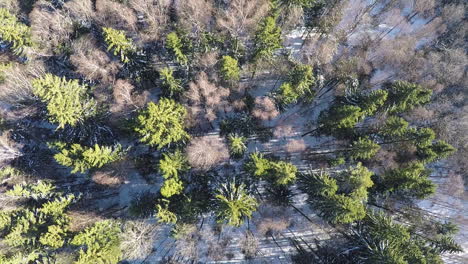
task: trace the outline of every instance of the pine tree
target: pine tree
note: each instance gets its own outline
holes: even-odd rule
[[[281,28],[276,25],[276,16],[267,16],[262,22],[255,35],[254,44],[254,51],[253,58],[255,62],[262,58],[269,59],[271,58],[276,50],[282,47],[281,44],[282,40],[281,39]]]
[[[120,247],[120,239],[121,229],[118,224],[110,220],[106,220],[95,223],[93,226],[87,228],[73,238],[70,245],[78,246],[80,247],[79,256],[75,264],[103,263],[116,264],[121,260],[122,254]]]
[[[173,76],[173,71],[169,68],[165,67],[167,68],[163,68],[160,72],[160,80],[162,81],[163,89],[164,92],[167,96],[172,97],[176,96],[183,92],[184,90],[181,84],[181,81],[177,79]]]
[[[297,102],[299,98],[305,98],[309,100],[313,97],[314,93],[312,89],[315,82],[315,79],[313,75],[313,70],[312,66],[308,65],[303,65],[299,64],[294,67],[290,73],[287,81],[280,86],[279,90],[279,97],[281,102],[286,105]]]
[[[18,19],[5,8],[0,8],[0,40],[9,43],[13,52],[17,55],[21,55],[23,52],[25,47],[32,45],[31,37],[30,28],[24,24],[18,21]]]
[[[238,158],[242,157],[247,149],[246,142],[246,138],[235,134],[231,134],[229,135],[228,136],[228,140],[230,153],[233,157]]]
[[[387,107],[391,113],[398,113],[407,111],[412,109],[417,106],[424,104],[430,101],[432,95],[432,91],[428,89],[423,88],[419,85],[412,83],[404,81],[396,81],[396,82],[384,84],[388,92],[388,99],[386,103]]]
[[[69,146],[65,145],[59,146],[59,150],[60,152],[54,155],[55,160],[60,164],[72,168],[72,173],[78,173],[76,172],[84,173],[90,169],[100,168],[107,164],[111,163],[121,158],[123,153],[122,146],[119,144],[113,147],[105,146],[101,146],[95,143],[94,147],[89,147],[83,146],[79,144],[73,144]]]
[[[63,128],[67,125],[74,126],[86,118],[93,116],[96,112],[96,102],[88,97],[88,87],[79,84],[78,80],[69,80],[51,74],[47,74],[43,77],[35,79],[32,83],[34,95],[39,97],[45,104],[46,102],[50,121],[58,124],[58,128]]]
[[[360,138],[356,141],[355,141],[351,144],[350,157],[355,160],[367,160],[372,158],[379,151],[380,147],[381,146],[368,138],[364,137],[366,138]]]
[[[166,40],[166,45],[167,49],[169,49],[175,57],[177,62],[181,64],[182,65],[187,65],[188,63],[188,58],[184,53],[183,51],[184,47],[182,40],[181,40],[176,32],[172,32],[167,35]]]
[[[244,222],[244,218],[251,218],[253,212],[256,211],[258,204],[255,198],[247,194],[245,187],[245,185],[241,184],[239,185],[235,183],[231,182],[232,183],[221,185],[216,196],[216,217],[218,220],[218,222],[227,222],[227,224],[232,226],[237,227],[241,226]]]
[[[151,146],[155,146],[159,149],[167,146],[172,143],[175,143],[189,139],[189,135],[185,130],[184,120],[187,113],[186,109],[181,105],[170,99],[163,98],[157,104],[150,102],[146,108],[138,115],[136,122],[135,130],[140,136],[140,141]]]
[[[240,78],[240,70],[238,65],[238,61],[230,56],[227,55],[222,57],[221,62],[221,75],[225,81],[229,81],[234,82],[239,80]]]
[[[113,55],[118,56],[123,63],[129,63],[131,55],[137,51],[134,45],[132,40],[126,37],[125,32],[121,30],[117,30],[112,28],[105,27],[102,28],[103,32],[104,40],[107,46],[107,50],[109,51],[113,50]]]
[[[162,195],[167,198],[182,193],[183,189],[183,185],[179,177],[179,173],[183,173],[189,169],[188,163],[186,158],[181,151],[177,151],[169,154],[163,154],[163,159],[161,159],[159,165],[159,169],[163,176],[165,180],[160,190]]]

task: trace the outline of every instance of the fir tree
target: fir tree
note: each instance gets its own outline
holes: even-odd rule
[[[164,92],[167,96],[172,97],[176,96],[183,92],[184,90],[181,84],[181,81],[177,79],[173,76],[173,71],[169,68],[165,67],[167,68],[163,68],[160,72],[160,80],[162,81],[163,89]]]
[[[110,220],[106,220],[95,223],[93,226],[87,228],[73,238],[70,245],[78,246],[80,247],[79,256],[75,264],[103,263],[116,264],[121,260],[122,254],[120,247],[120,239],[121,229],[116,223]]]
[[[188,57],[184,54],[183,50],[184,46],[182,40],[181,40],[176,32],[172,32],[167,35],[166,40],[166,46],[176,58],[176,61],[182,65],[187,65],[188,63]]]
[[[431,144],[431,145],[418,148],[417,153],[418,157],[424,162],[426,163],[445,158],[454,153],[456,150],[455,148],[446,142],[442,140],[440,140],[436,142]]]
[[[246,142],[246,138],[235,134],[231,134],[229,135],[228,136],[228,140],[230,153],[233,157],[238,158],[242,157],[247,149]]]
[[[281,44],[282,40],[281,39],[281,28],[276,25],[276,16],[267,16],[262,22],[255,35],[254,42],[254,51],[253,58],[255,62],[262,58],[269,59],[271,58],[276,50],[282,47]]]
[[[221,63],[221,75],[225,81],[229,81],[234,82],[239,80],[240,78],[240,70],[238,65],[238,61],[230,56],[225,55],[227,56],[223,56],[220,63]]]
[[[273,178],[273,181],[278,185],[286,185],[290,184],[296,180],[297,168],[296,166],[291,163],[286,162],[282,161],[277,161],[279,162],[271,162],[271,172],[270,172]]]
[[[388,92],[388,99],[386,104],[388,108],[391,113],[398,113],[407,111],[412,109],[418,106],[426,103],[430,101],[432,95],[432,91],[428,89],[423,88],[419,85],[412,83],[404,81],[396,81],[396,82],[384,84]]]
[[[125,32],[121,30],[117,30],[112,28],[106,27],[102,28],[104,37],[104,41],[105,41],[107,46],[107,50],[109,51],[113,50],[113,55],[118,56],[123,63],[128,63],[132,54],[135,53],[136,49],[134,45],[132,40],[126,37]]]
[[[31,37],[30,28],[24,24],[18,21],[18,19],[5,8],[0,8],[0,40],[9,43],[13,52],[17,55],[21,55],[23,52],[25,47],[32,45]]]
[[[135,131],[140,135],[140,141],[151,146],[155,146],[159,149],[167,146],[172,143],[175,143],[189,139],[189,135],[185,130],[184,122],[187,112],[183,106],[170,99],[163,98],[157,104],[150,102],[146,108],[138,115],[136,122]]]
[[[60,152],[54,155],[55,160],[60,164],[72,168],[72,173],[76,173],[78,172],[83,173],[90,169],[100,168],[109,163],[111,163],[121,158],[123,151],[121,145],[119,144],[114,147],[96,145],[95,143],[94,147],[89,147],[83,146],[79,144],[73,144],[69,146],[65,145],[60,146],[59,149]]]
[[[351,105],[338,105],[340,104],[332,106],[328,111],[324,111],[320,113],[318,122],[320,126],[320,131],[326,134],[337,134],[340,130],[353,129],[357,123],[361,121],[365,118],[365,114],[360,107]]]
[[[256,211],[258,204],[255,198],[247,194],[244,184],[228,183],[230,184],[224,184],[218,189],[218,193],[216,196],[216,217],[218,220],[218,222],[227,222],[227,224],[232,226],[237,227],[241,226],[244,222],[244,218],[251,218],[253,212]]]
[[[383,126],[380,130],[379,133],[386,137],[392,137],[399,138],[403,136],[408,132],[408,128],[409,124],[407,121],[400,117],[395,116],[391,116],[385,120],[385,124]]]
[[[163,159],[161,159],[159,165],[159,169],[163,176],[165,180],[161,189],[161,193],[164,197],[168,198],[174,195],[179,194],[183,191],[183,186],[182,182],[179,177],[179,173],[183,173],[189,169],[188,163],[186,157],[180,151],[176,151],[176,152],[168,154],[163,154]]]
[[[88,87],[79,84],[78,80],[69,80],[51,74],[47,74],[43,77],[35,79],[32,83],[34,95],[38,96],[43,102],[47,104],[47,109],[50,121],[58,124],[58,128],[63,128],[67,125],[74,126],[88,117],[95,115],[96,102],[88,97]]]
[[[269,160],[265,158],[264,158],[262,154],[258,152],[257,152],[250,154],[249,161],[245,164],[245,168],[247,172],[256,177],[265,177],[270,169],[271,169],[271,164]]]

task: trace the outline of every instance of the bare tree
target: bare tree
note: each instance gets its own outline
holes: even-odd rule
[[[180,25],[190,34],[197,36],[203,31],[209,29],[210,23],[213,17],[213,1],[199,0],[183,1],[185,0],[175,0],[175,7],[179,20]]]
[[[216,135],[209,135],[205,136],[193,138],[187,148],[187,155],[190,166],[195,169],[208,170],[212,168],[228,161],[229,157],[229,153],[227,145],[224,143],[223,139]]]
[[[149,255],[152,251],[154,244],[154,242],[160,230],[160,226],[154,223],[149,222],[144,220],[136,220],[134,221],[127,221],[123,228],[121,248],[123,253],[124,259],[131,260],[140,260]]]
[[[274,100],[269,97],[265,96],[255,97],[255,105],[252,111],[252,115],[257,118],[264,121],[271,120],[279,115],[279,112],[276,107]]]
[[[17,143],[13,142],[10,138],[10,134],[6,132],[3,132],[0,136],[0,166],[5,164],[14,159],[22,155],[19,149],[20,147]]]
[[[219,112],[224,110],[225,111],[229,105],[227,99],[230,93],[228,88],[217,86],[208,80],[208,77],[205,72],[200,72],[197,76],[195,81],[189,84],[189,89],[184,94],[184,99],[185,103],[188,107],[189,116],[189,120],[196,121],[196,124],[188,124],[192,126],[198,125],[203,130],[208,129],[212,122],[216,119]]]
[[[169,11],[172,0],[130,0],[129,4],[137,13],[139,15],[143,16],[144,20],[144,29],[141,35],[145,40],[156,40],[160,38],[161,34],[166,27],[169,22]]]

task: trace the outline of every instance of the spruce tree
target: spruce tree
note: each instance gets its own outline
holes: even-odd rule
[[[176,152],[168,154],[163,154],[163,159],[160,160],[159,165],[159,169],[163,176],[165,180],[162,187],[160,191],[163,196],[167,198],[182,193],[183,189],[183,184],[180,179],[179,174],[184,172],[188,170],[189,168],[187,160],[183,153],[177,150]]]
[[[175,214],[169,210],[169,201],[164,199],[161,199],[157,205],[156,203],[156,217],[158,218],[158,222],[163,223],[170,224],[174,224],[176,223],[178,219],[176,215],[177,214]]]
[[[186,54],[184,54],[184,50],[183,52],[184,46],[182,40],[181,40],[176,32],[172,32],[167,35],[166,40],[166,45],[167,49],[171,51],[171,52],[175,57],[176,61],[182,65],[187,65],[188,63],[188,58]]]
[[[426,163],[435,161],[443,158],[447,158],[449,155],[453,154],[456,150],[455,148],[446,142],[442,140],[440,140],[436,142],[431,144],[431,145],[418,148],[417,153],[418,157],[424,162]]]
[[[220,72],[221,70],[221,75],[225,81],[235,82],[239,80],[240,78],[240,70],[238,65],[238,61],[230,56],[226,55],[227,56],[223,56],[220,63],[221,63]]]
[[[388,92],[388,99],[386,103],[387,107],[391,113],[399,113],[407,111],[412,109],[418,106],[426,103],[430,101],[432,95],[432,91],[428,89],[422,88],[420,85],[404,81],[396,81],[396,82],[384,84]]]
[[[17,55],[21,55],[23,52],[25,47],[32,45],[30,29],[28,26],[18,21],[18,19],[5,8],[0,8],[0,40],[9,43],[13,52]]]
[[[40,100],[47,104],[47,109],[50,121],[58,124],[58,128],[64,128],[66,125],[75,126],[81,121],[96,114],[96,104],[94,100],[89,98],[88,93],[88,87],[84,85],[79,84],[78,80],[68,80],[64,77],[61,78],[51,74],[47,74],[43,77],[35,79],[32,83],[34,95],[40,98]]]
[[[173,70],[167,67],[163,68],[160,72],[160,79],[162,82],[163,87],[163,91],[167,96],[172,97],[176,96],[183,92],[184,90],[181,84],[181,81],[177,79],[173,76]]]
[[[312,66],[308,65],[303,65],[299,64],[294,67],[290,73],[286,82],[281,85],[279,89],[279,98],[281,102],[286,105],[297,102],[301,98],[312,99],[314,92],[312,88],[315,82],[315,79],[313,75],[313,70]]]
[[[381,146],[368,138],[364,137],[365,138],[360,138],[352,143],[350,149],[350,157],[355,160],[367,160],[372,158],[379,151],[380,147]]]
[[[342,105],[338,104],[333,106],[327,111],[322,111],[319,116],[318,123],[319,121],[320,131],[326,134],[337,134],[341,131],[349,129],[353,129],[357,123],[361,121],[365,118],[365,114],[360,107],[351,105]]]
[[[174,143],[184,141],[189,139],[189,135],[185,130],[184,120],[187,113],[186,109],[181,105],[170,99],[162,98],[157,104],[150,102],[145,109],[141,111],[139,115],[137,116],[136,125],[134,129],[140,137],[140,141],[149,145],[154,146],[160,149]]]
[[[124,63],[128,63],[132,54],[136,52],[136,49],[134,45],[132,40],[126,37],[125,32],[121,30],[117,30],[112,28],[106,27],[102,28],[104,37],[104,41],[106,42],[108,52],[112,50],[115,56],[119,56],[120,60]]]
[[[293,183],[296,179],[296,175],[298,171],[296,166],[291,163],[283,161],[279,161],[277,162],[271,162],[271,171],[270,173],[272,177],[275,184],[278,185],[287,185]]]
[[[229,149],[230,153],[234,158],[238,158],[242,157],[247,149],[246,142],[246,138],[235,134],[229,134],[228,137]]]
[[[276,25],[276,16],[267,16],[262,22],[257,31],[255,35],[254,42],[254,52],[253,57],[254,61],[258,61],[260,59],[270,59],[273,55],[276,50],[282,47],[281,44],[281,28]]]
[[[116,264],[121,261],[122,255],[120,247],[120,239],[121,229],[118,224],[110,220],[106,220],[95,223],[93,226],[87,228],[74,237],[70,244],[72,245],[80,247],[78,259],[73,263],[77,264],[101,263]]]
[[[221,185],[217,192],[216,199],[216,217],[219,223],[225,222],[229,225],[236,227],[241,226],[244,222],[244,218],[251,218],[253,212],[256,211],[258,204],[256,199],[248,194],[244,184],[229,183]]]
[[[60,164],[72,168],[72,173],[78,173],[76,172],[84,173],[90,169],[100,168],[107,164],[111,163],[121,158],[123,151],[121,145],[119,144],[113,147],[105,146],[101,146],[95,143],[94,147],[89,147],[83,146],[79,144],[73,144],[69,146],[65,144],[58,144],[59,153],[54,155],[55,160]]]

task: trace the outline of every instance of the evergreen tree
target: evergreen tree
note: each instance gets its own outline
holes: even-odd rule
[[[317,0],[272,0],[272,2],[282,6],[296,6],[305,8],[309,8],[315,6],[313,5],[317,3]]]
[[[34,95],[39,97],[45,104],[46,102],[50,121],[58,123],[58,128],[64,128],[65,125],[75,126],[86,118],[95,115],[96,102],[88,97],[88,87],[79,84],[78,80],[69,80],[51,74],[47,74],[43,77],[35,79],[32,83]]]
[[[280,101],[284,104],[289,104],[297,102],[299,98],[306,98],[310,100],[314,94],[312,88],[315,82],[315,79],[313,75],[313,70],[312,66],[308,65],[296,65],[290,73],[287,81],[280,86],[279,90],[279,95]]]
[[[419,85],[412,83],[404,81],[396,81],[396,82],[384,84],[388,92],[388,99],[386,103],[387,107],[391,113],[398,113],[407,111],[412,109],[417,106],[424,104],[430,101],[432,95],[432,91],[428,89],[423,88]]]
[[[254,51],[253,58],[255,62],[262,58],[269,59],[271,58],[276,50],[282,47],[281,44],[282,40],[281,39],[281,28],[276,25],[276,16],[267,16],[262,22],[255,35],[254,44]]]
[[[9,43],[13,52],[17,55],[21,55],[25,47],[32,45],[31,37],[30,28],[24,24],[18,21],[18,19],[5,8],[0,8],[0,41],[3,41]]]
[[[272,176],[275,183],[275,184],[280,185],[286,185],[290,184],[296,180],[297,168],[296,166],[291,163],[286,162],[282,161],[277,161],[279,162],[271,162],[271,176]]]
[[[151,146],[155,146],[159,149],[167,146],[172,143],[183,141],[189,139],[189,135],[185,130],[184,122],[187,112],[183,106],[170,99],[163,98],[157,104],[150,102],[146,108],[147,109],[142,110],[138,116],[136,122],[135,131],[140,135],[140,141]]]
[[[106,220],[95,223],[93,226],[87,228],[72,239],[71,244],[80,247],[79,256],[75,264],[103,263],[116,264],[121,260],[122,254],[120,247],[120,238],[121,230],[117,223],[110,220]]]
[[[381,146],[368,138],[359,138],[358,140],[353,142],[351,145],[350,156],[352,159],[359,160],[367,160],[372,158],[379,151],[380,147]]]
[[[397,192],[401,195],[402,194],[409,197],[414,197],[420,199],[427,197],[435,192],[436,186],[428,177],[430,173],[430,170],[426,169],[422,162],[414,162],[404,167],[390,170],[384,173],[382,176],[378,177],[378,183],[376,186],[376,191],[383,193],[393,193]]]
[[[384,90],[375,90],[368,93],[360,95],[357,100],[357,104],[367,116],[371,116],[372,115],[382,107],[385,103],[388,97],[388,92]]]
[[[188,63],[188,57],[184,54],[183,50],[184,46],[182,40],[181,40],[176,32],[172,32],[167,35],[166,40],[166,45],[167,49],[169,49],[175,57],[177,62],[181,64],[182,65],[187,65]]]
[[[230,56],[227,55],[222,57],[221,62],[221,75],[225,81],[229,81],[234,82],[239,80],[240,78],[240,70],[238,65],[238,61]]]
[[[357,123],[361,121],[365,118],[365,114],[360,107],[351,105],[342,105],[338,104],[333,106],[327,111],[322,111],[319,116],[318,123],[319,121],[320,131],[326,134],[337,134],[340,130],[353,129]]]
[[[262,154],[257,152],[251,154],[248,160],[245,165],[245,170],[250,174],[255,177],[267,180],[277,185],[287,185],[295,181],[297,172],[298,171],[296,166],[290,163],[282,161],[274,161],[264,158]]]
[[[96,145],[95,143],[94,147],[89,147],[83,146],[79,144],[73,144],[69,146],[65,144],[57,144],[60,152],[54,155],[55,160],[60,164],[72,168],[72,173],[76,173],[78,172],[83,173],[90,169],[96,168],[100,168],[109,163],[111,163],[121,158],[123,151],[121,145],[119,144],[114,147]]]
[[[175,214],[169,210],[169,201],[164,199],[163,199],[157,204],[156,205],[156,217],[158,218],[158,222],[169,224],[174,224],[176,223],[178,219],[176,215],[177,214]]]
[[[161,159],[159,165],[159,169],[163,176],[165,180],[163,185],[161,188],[161,193],[164,197],[168,198],[174,195],[180,194],[183,190],[183,186],[182,182],[179,177],[179,173],[182,173],[188,170],[189,168],[187,160],[183,153],[178,151],[168,154],[163,154],[163,159]]]
[[[113,50],[113,54],[120,57],[120,59],[123,63],[127,63],[130,61],[130,57],[136,50],[132,40],[126,37],[125,32],[121,30],[117,30],[112,28],[106,27],[102,28],[104,37],[104,41],[105,41],[107,46],[107,50],[109,51]]]
[[[389,116],[385,121],[385,123],[379,132],[381,134],[385,137],[391,137],[400,138],[406,134],[408,132],[408,128],[409,124],[407,121],[400,117],[394,116]]]
[[[242,184],[230,183],[228,184],[224,184],[218,189],[218,193],[216,196],[216,216],[219,222],[227,222],[227,224],[233,226],[238,227],[242,225],[245,218],[251,218],[253,212],[256,211],[258,204],[255,198],[247,194],[246,187]]]
[[[368,188],[372,187],[373,183],[371,179],[373,173],[359,163],[355,167],[351,167],[347,170],[338,174],[334,179],[327,173],[309,173],[301,175],[299,182],[301,190],[308,194],[308,201],[313,207],[318,209],[321,216],[332,223],[351,223],[357,220],[364,218],[366,214],[365,204],[364,203],[367,199],[367,192]]]
[[[269,160],[265,158],[264,158],[262,154],[258,152],[255,152],[250,155],[249,160],[245,165],[245,170],[250,174],[254,176],[259,178],[264,177],[268,174],[268,172],[271,168],[271,164]]]
[[[228,140],[230,153],[233,157],[238,158],[242,157],[247,149],[246,142],[246,138],[235,134],[231,134],[229,135],[228,136]]]
[[[436,142],[431,144],[431,145],[418,148],[417,153],[418,157],[424,162],[426,163],[441,159],[447,157],[456,151],[456,149],[452,146],[446,142],[442,140],[440,140]]]
[[[160,72],[160,80],[162,81],[163,89],[164,92],[167,96],[172,97],[176,96],[183,92],[184,90],[181,84],[181,81],[177,79],[173,76],[173,70],[167,67],[163,68]]]

